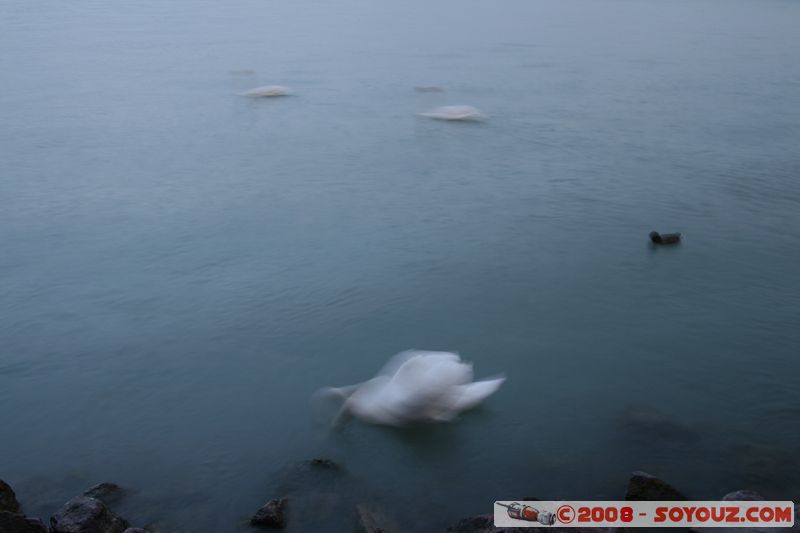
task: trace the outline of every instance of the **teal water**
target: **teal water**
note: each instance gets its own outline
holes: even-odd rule
[[[644,468],[703,500],[746,487],[780,499],[800,499],[800,90],[800,3],[780,0],[418,2],[316,1],[20,2],[0,2],[0,475],[13,486],[29,513],[47,516],[86,486],[106,479],[137,490],[127,512],[132,521],[161,520],[182,531],[233,531],[277,491],[278,473],[307,458],[326,455],[342,462],[369,496],[393,503],[408,527],[433,531],[504,498],[619,499],[630,471]],[[399,431],[354,424],[330,435],[314,424],[308,398],[320,386],[351,384],[371,377],[392,354],[410,348],[459,351],[483,377],[505,371],[508,382],[484,407],[453,424]],[[433,98],[476,106],[490,117],[481,124],[444,123],[414,115]],[[623,423],[625,411],[641,407],[661,411],[687,434],[654,434]],[[254,102],[233,94],[265,83],[288,85],[296,96]],[[682,231],[686,240],[679,247],[654,249],[646,241],[650,230]],[[418,95],[415,85],[443,85],[444,95]]]

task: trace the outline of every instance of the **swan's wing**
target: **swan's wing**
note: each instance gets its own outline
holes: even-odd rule
[[[457,354],[446,352],[423,352],[409,358],[388,381],[382,391],[381,398],[383,405],[398,419],[407,420],[443,420],[453,417],[448,414],[448,402],[445,398],[453,388],[470,382],[472,378],[472,366],[462,362]]]
[[[452,387],[446,396],[442,398],[448,408],[458,412],[474,408],[498,390],[505,380],[505,376],[494,379],[479,381]]]
[[[393,376],[402,365],[411,358],[424,352],[412,349],[403,351],[396,354],[389,359],[380,370],[377,375]]]
[[[391,425],[401,425],[409,420],[407,413],[408,397],[405,390],[390,386],[390,378],[382,375],[363,383],[346,401],[344,405],[345,410],[362,419],[373,423]]]
[[[391,385],[402,389],[411,394],[426,396],[432,394],[439,395],[452,386],[469,383],[473,377],[471,364],[462,362],[458,355],[450,352],[417,352],[417,354],[407,359],[391,377]]]
[[[378,373],[380,375],[392,376],[397,373],[400,368],[408,361],[413,358],[419,356],[424,357],[430,363],[436,360],[446,360],[460,362],[460,357],[457,353],[449,352],[427,351],[411,349],[400,352],[391,357],[384,365]]]

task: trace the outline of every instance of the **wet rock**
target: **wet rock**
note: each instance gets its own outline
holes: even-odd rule
[[[128,528],[122,533],[149,533],[147,530],[140,528]]]
[[[747,490],[739,490],[727,494],[723,496],[722,501],[763,501],[766,499],[761,495],[755,491]]]
[[[274,499],[269,501],[257,511],[255,515],[251,518],[250,523],[253,526],[280,528],[285,527],[285,515],[288,502],[288,498]]]
[[[298,531],[352,531],[358,520],[356,506],[359,502],[372,501],[373,493],[365,486],[360,478],[350,475],[345,466],[329,459],[316,458],[283,465],[281,469],[269,475],[269,483],[264,486],[265,501],[270,497],[280,496],[288,499],[291,503],[291,517],[287,519],[287,528]]]
[[[447,533],[490,533],[534,531],[540,528],[498,528],[494,526],[494,516],[490,514],[475,516],[463,519],[447,529]]]
[[[0,511],[6,511],[12,513],[18,513],[20,510],[20,506],[16,498],[16,496],[12,488],[2,480],[0,480]]]
[[[666,482],[650,474],[640,471],[634,471],[630,479],[625,497],[625,500],[632,501],[682,501],[687,500],[687,497]]]
[[[363,504],[358,504],[356,508],[358,516],[359,529],[368,533],[387,533],[400,531],[400,528],[387,517],[383,510],[371,505]]]
[[[765,501],[764,497],[760,494],[751,490],[736,490],[738,491],[731,492],[722,497],[722,501]],[[738,533],[743,530],[739,528],[728,528],[723,527],[719,528],[708,528],[707,531],[714,533]],[[746,533],[770,533],[771,528],[748,528]]]
[[[110,502],[114,502],[120,499],[124,494],[124,489],[114,483],[104,482],[91,487],[82,493],[82,496],[94,498],[102,502],[108,506]]]
[[[106,507],[104,503],[97,499],[85,496],[79,496],[67,502],[58,513],[50,519],[51,533],[122,533],[128,526],[127,522],[116,515]]]
[[[47,533],[47,528],[41,520],[27,517],[21,514],[3,511],[0,511],[0,532],[7,533]]]

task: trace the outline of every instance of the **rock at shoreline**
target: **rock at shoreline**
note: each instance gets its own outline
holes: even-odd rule
[[[107,482],[103,482],[91,487],[82,493],[82,496],[90,497],[99,500],[107,505],[120,499],[124,494],[124,489],[113,483]]]
[[[149,533],[147,530],[140,528],[128,528],[122,533]]]
[[[461,520],[452,526],[447,528],[447,533],[485,533],[524,532],[535,532],[541,528],[499,528],[494,526],[494,516],[490,514],[485,515],[480,515],[467,518]]]
[[[0,532],[5,533],[47,533],[47,528],[41,520],[27,517],[21,514],[3,511],[0,511]]]
[[[278,528],[283,528],[285,525],[285,513],[288,502],[288,498],[274,499],[269,501],[257,511],[250,521],[250,525],[255,526]]]
[[[761,495],[755,491],[747,490],[738,490],[727,494],[723,496],[722,501],[763,501],[766,499]]]
[[[630,479],[625,497],[626,501],[686,501],[688,498],[676,489],[664,481],[650,474],[640,471],[634,471]]]
[[[16,498],[16,496],[12,488],[0,478],[0,511],[6,511],[12,513],[16,513],[20,512],[20,506]]]
[[[369,533],[388,533],[400,531],[400,528],[389,519],[381,509],[365,504],[357,504],[356,508],[358,516],[358,523],[360,530]]]
[[[61,510],[50,519],[51,533],[122,533],[127,529],[128,525],[126,521],[116,515],[106,507],[104,503],[97,499],[86,496],[79,496],[67,502]]]

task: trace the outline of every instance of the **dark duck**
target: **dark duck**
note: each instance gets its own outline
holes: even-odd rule
[[[679,243],[681,240],[681,233],[668,233],[660,234],[659,232],[653,231],[648,235],[653,243],[659,245],[666,245]]]

